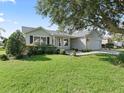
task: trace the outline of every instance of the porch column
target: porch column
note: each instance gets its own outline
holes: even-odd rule
[[[52,36],[52,45],[56,46],[55,41],[56,41],[54,36]]]

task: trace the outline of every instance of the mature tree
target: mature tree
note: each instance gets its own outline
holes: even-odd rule
[[[8,38],[6,46],[6,53],[10,55],[15,56],[17,57],[21,55],[24,50],[26,42],[25,44],[25,38],[24,38],[22,33],[18,30],[15,32]]]
[[[50,17],[51,21],[56,24],[59,25],[63,25],[65,28],[68,27],[71,29],[81,29],[88,26],[92,26],[103,29],[105,28],[111,32],[118,33],[124,33],[124,30],[121,28],[119,28],[119,25],[122,21],[124,14],[124,0],[37,0],[37,2],[36,9],[38,14]]]
[[[124,34],[117,33],[113,33],[112,36],[112,41],[124,41]]]

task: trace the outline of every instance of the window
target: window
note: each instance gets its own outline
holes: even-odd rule
[[[52,44],[54,44],[54,39],[52,37]]]
[[[64,39],[64,46],[68,46],[68,39]]]
[[[47,42],[48,46],[50,43],[50,39],[51,38],[47,37]]]
[[[61,39],[59,37],[59,46],[61,46]]]
[[[46,37],[41,37],[41,44],[44,43],[42,44],[46,44]]]
[[[34,42],[33,43],[37,45],[41,44],[40,43],[40,37],[36,36],[34,38]]]
[[[33,36],[30,36],[30,44],[34,43],[33,42]]]

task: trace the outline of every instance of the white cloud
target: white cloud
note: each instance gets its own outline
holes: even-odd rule
[[[17,21],[13,21],[13,22],[16,26],[18,23]]]
[[[4,16],[4,13],[0,13],[0,16]]]
[[[7,19],[4,18],[4,13],[0,12],[0,24],[5,23],[10,23],[16,25],[20,24],[15,20],[11,20]]]
[[[0,17],[0,24],[4,23],[8,23],[16,25],[20,24],[16,21],[14,20],[9,20],[5,19],[2,17]]]
[[[16,1],[14,0],[0,0],[0,2],[9,2],[16,3]]]
[[[19,24],[17,21],[12,20],[8,20],[5,22],[11,23],[16,25]]]
[[[6,22],[5,21],[5,19],[1,17],[0,18],[0,23]]]

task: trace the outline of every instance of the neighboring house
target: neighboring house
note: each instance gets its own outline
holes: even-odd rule
[[[102,44],[103,45],[105,45],[109,43],[112,43],[112,34],[110,32],[106,31],[105,31],[103,35]]]
[[[75,31],[74,33],[70,34],[65,33],[63,32],[59,32],[55,31],[47,30],[41,27],[34,28],[28,27],[22,27],[22,31],[24,34],[26,40],[26,44],[28,45],[37,43],[38,44],[42,44],[42,43],[50,45],[53,45],[59,48],[67,49],[68,50],[73,48],[76,49],[81,50],[88,49],[93,50],[97,50],[101,49],[102,37],[99,33],[98,31]]]
[[[108,43],[112,43],[112,36],[108,35],[104,35],[106,36],[103,36],[102,43],[104,45]]]
[[[119,47],[124,47],[124,42],[123,41],[117,42],[119,41],[115,41],[113,42],[114,46]]]

